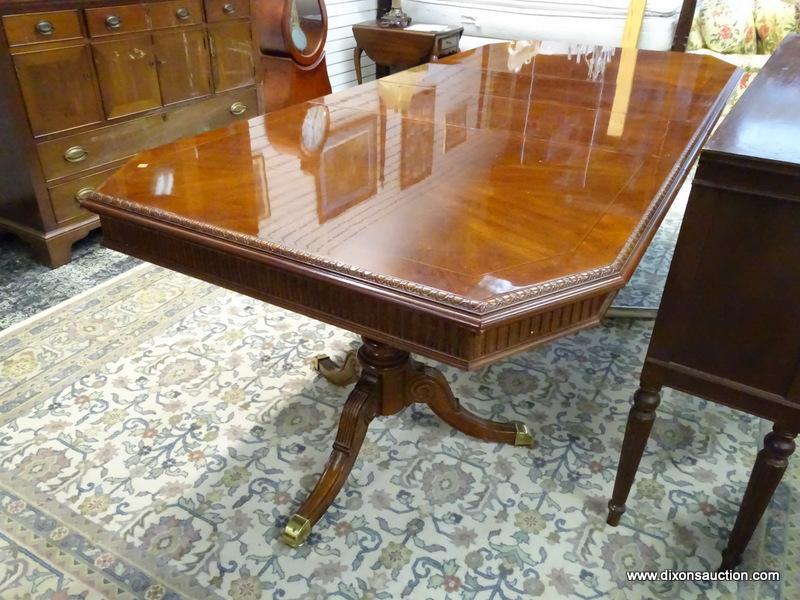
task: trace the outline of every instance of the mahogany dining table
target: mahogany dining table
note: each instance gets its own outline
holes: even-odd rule
[[[82,203],[100,216],[106,246],[360,334],[364,339],[357,356],[362,371],[343,407],[331,456],[313,491],[288,522],[282,538],[293,547],[302,544],[345,483],[373,417],[397,413],[414,402],[424,403],[453,428],[483,440],[530,446],[532,438],[525,424],[488,421],[460,407],[441,371],[410,358],[412,353],[464,369],[477,369],[531,347],[598,323],[619,289],[628,281],[740,77],[735,67],[708,56],[544,42],[492,44],[372,82],[139,154]],[[334,381],[337,375],[332,361],[324,359],[319,370]]]

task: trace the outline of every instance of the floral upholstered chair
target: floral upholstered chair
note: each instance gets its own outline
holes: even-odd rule
[[[788,34],[800,30],[800,0],[698,0],[688,44],[687,50],[712,54],[742,68],[746,72],[732,101],[737,99],[753,77],[762,67],[771,54]]]

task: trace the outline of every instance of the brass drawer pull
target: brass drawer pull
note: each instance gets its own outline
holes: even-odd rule
[[[244,114],[248,109],[247,105],[241,102],[234,102],[229,109],[231,114],[237,116]]]
[[[64,154],[64,158],[67,162],[74,163],[78,163],[83,161],[88,157],[89,153],[86,149],[80,146],[72,146],[66,150]]]
[[[94,193],[95,189],[91,187],[83,187],[77,191],[75,195],[75,199],[80,202],[81,201],[88,199],[89,194]]]
[[[115,15],[109,15],[105,20],[105,24],[108,29],[118,29],[121,25],[121,18]]]
[[[234,14],[236,10],[236,8],[234,4],[230,3],[227,3],[223,5],[222,10],[224,14],[229,15]]]
[[[180,8],[176,10],[175,14],[178,20],[183,21],[187,21],[190,17],[190,13],[188,9],[184,8]]]
[[[55,32],[55,28],[51,22],[44,20],[37,22],[35,28],[36,32],[44,36],[51,36]]]

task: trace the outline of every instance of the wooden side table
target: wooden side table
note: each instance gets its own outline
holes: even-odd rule
[[[775,424],[757,457],[733,529],[722,555],[721,571],[737,565],[784,472],[800,429],[800,265],[800,148],[800,117],[795,110],[800,97],[800,36],[788,36],[719,128],[702,153],[646,358],[627,424],[608,519],[609,525],[618,525],[658,409],[661,388],[665,386],[759,416]]]
[[[460,39],[464,28],[455,26],[442,31],[432,32],[401,28],[381,27],[376,20],[353,25],[353,32],[356,42],[353,59],[358,83],[362,84],[361,55],[363,51],[380,67],[408,68],[434,61],[458,52]]]

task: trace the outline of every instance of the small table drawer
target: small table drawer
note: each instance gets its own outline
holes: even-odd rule
[[[460,34],[453,35],[439,39],[439,54],[450,54],[455,52],[458,50]]]
[[[9,46],[13,46],[61,40],[78,39],[83,38],[79,15],[75,10],[8,15],[2,17],[3,24]]]
[[[204,101],[182,106],[167,112],[152,114],[121,123],[41,143],[36,145],[46,180],[53,181],[126,158],[144,150],[168,143],[183,136],[223,126],[239,118],[249,118],[259,113],[255,88],[249,87],[231,93],[221,94]]]
[[[148,5],[152,25],[153,29],[157,29],[177,27],[199,24],[203,22],[203,12],[201,0],[176,0],[168,2],[164,2],[152,3]]]
[[[146,7],[140,3],[135,5],[125,5],[94,8],[85,10],[87,24],[90,36],[97,37],[149,30],[151,26],[150,19]]]
[[[205,0],[206,17],[208,22],[214,22],[250,16],[249,0]]]
[[[76,219],[83,219],[93,215],[79,206],[79,200],[80,196],[95,189],[114,173],[117,167],[100,172],[49,188],[51,203],[56,220],[60,225]]]

